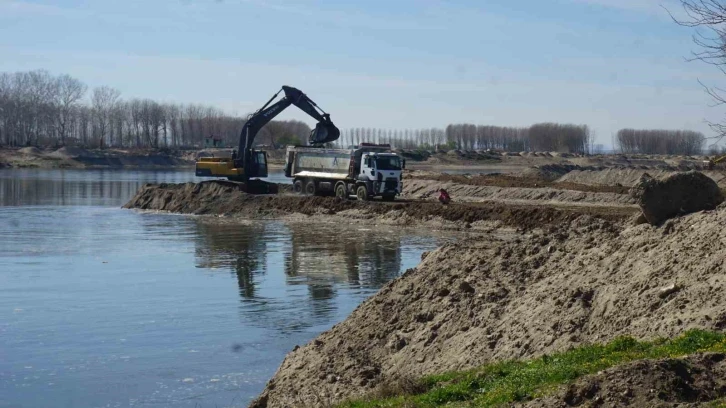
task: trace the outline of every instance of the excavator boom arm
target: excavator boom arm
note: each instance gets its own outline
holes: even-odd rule
[[[306,95],[301,91],[293,87],[283,86],[281,91],[285,93],[284,97],[273,105],[269,104],[280,94],[280,90],[259,110],[250,116],[241,130],[238,152],[240,156],[242,167],[247,171],[250,165],[252,145],[258,132],[275,117],[289,106],[293,104],[318,121],[317,125],[310,135],[309,142],[313,144],[320,144],[332,142],[339,138],[340,132],[330,119],[330,115],[323,111]]]

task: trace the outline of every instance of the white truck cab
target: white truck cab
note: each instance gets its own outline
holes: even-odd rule
[[[370,196],[380,196],[385,200],[392,200],[395,196],[400,194],[402,189],[402,182],[403,162],[399,155],[392,153],[385,153],[371,152],[362,154],[362,162],[360,168],[360,173],[357,175],[358,185],[365,184],[368,190],[367,193]],[[355,195],[359,195],[358,190]]]

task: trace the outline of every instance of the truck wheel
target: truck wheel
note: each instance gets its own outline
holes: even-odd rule
[[[336,184],[335,191],[335,196],[339,198],[344,199],[348,198],[348,192],[345,183],[340,183]]]
[[[295,181],[293,185],[293,189],[294,193],[299,194],[303,194],[303,184],[302,180],[295,180]]]
[[[395,195],[383,195],[382,198],[383,201],[394,201],[395,197]]]
[[[305,185],[305,194],[307,195],[311,195],[311,196],[316,194],[316,187],[315,182],[311,180]]]
[[[368,193],[367,187],[364,185],[359,185],[356,191],[357,200],[366,201],[370,200],[370,197]]]

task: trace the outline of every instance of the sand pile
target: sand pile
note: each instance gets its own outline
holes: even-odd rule
[[[413,179],[404,181],[403,197],[413,199],[429,199],[434,200],[438,197],[437,190],[444,187],[456,201],[466,201],[470,202],[485,201],[512,202],[544,202],[558,203],[630,206],[635,205],[635,199],[626,194],[618,194],[610,192],[588,192],[548,188],[536,188],[484,186],[449,182],[443,182],[435,180]]]
[[[588,185],[620,185],[630,187],[637,183],[641,176],[646,173],[655,178],[663,178],[677,173],[672,170],[644,169],[642,168],[637,169],[633,168],[626,169],[620,168],[607,168],[609,169],[592,170],[575,170],[563,176],[556,180],[557,183],[578,183]],[[713,179],[722,187],[726,187],[726,173],[719,171],[701,171],[706,175]]]
[[[30,147],[25,147],[18,150],[19,153],[26,155],[36,156],[42,154],[42,152],[39,148],[32,146]]]
[[[583,343],[608,341],[622,334],[644,339],[675,336],[691,328],[726,330],[726,228],[726,205],[714,211],[697,213],[668,221],[660,228],[645,224],[622,229],[604,221],[583,217],[554,230],[513,240],[472,240],[446,245],[425,255],[420,265],[384,287],[381,291],[358,307],[345,321],[289,354],[253,407],[316,406],[322,400],[336,402],[371,392],[380,384],[401,377],[413,377],[455,369],[465,369],[496,360],[530,357],[563,350]]]
[[[560,182],[572,182],[585,184],[608,185],[614,185],[619,184],[630,187],[636,183],[643,174],[647,173],[657,178],[671,174],[671,171],[640,169],[607,168],[598,170],[575,170],[564,175],[555,181]]]
[[[558,179],[566,174],[576,170],[581,170],[585,169],[577,165],[565,164],[546,164],[548,165],[537,166],[526,169],[520,175],[524,177],[541,179],[547,181],[552,181]]]
[[[542,188],[549,187],[554,189],[590,192],[604,192],[622,194],[629,194],[629,187],[618,186],[598,185],[582,184],[567,182],[558,182],[546,181],[539,178],[532,178],[514,174],[493,173],[483,174],[457,174],[437,173],[426,171],[407,171],[404,175],[404,188],[409,180],[429,180],[441,182],[446,182],[476,186],[488,186],[512,188]]]
[[[72,159],[80,157],[88,157],[95,156],[87,150],[83,148],[71,146],[67,146],[59,149],[49,154],[49,156],[56,158],[63,159]]]

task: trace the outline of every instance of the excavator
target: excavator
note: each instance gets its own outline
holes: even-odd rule
[[[248,117],[241,131],[237,150],[232,152],[232,158],[200,158],[196,163],[196,177],[225,177],[231,181],[244,183],[243,188],[250,192],[255,192],[262,183],[254,183],[253,178],[263,178],[268,176],[267,167],[267,154],[263,151],[256,151],[252,147],[258,131],[290,105],[294,105],[318,121],[315,127],[310,133],[308,143],[315,147],[338,140],[341,131],[332,123],[329,114],[322,110],[319,106],[300,90],[289,86],[282,86],[281,90],[274,95],[258,110]],[[284,96],[276,102],[272,102],[284,91]],[[263,189],[263,192],[271,192]]]

